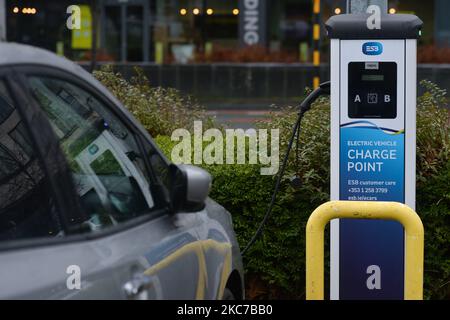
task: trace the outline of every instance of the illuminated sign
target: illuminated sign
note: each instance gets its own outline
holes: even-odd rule
[[[239,4],[239,31],[240,41],[241,45],[246,46],[259,45],[264,46],[266,43],[266,11],[267,5],[266,0],[241,0]]]
[[[79,29],[75,28],[71,30],[72,32],[72,38],[71,45],[73,49],[82,49],[86,50],[91,49],[92,45],[92,17],[90,7],[87,5],[79,5],[81,21]]]

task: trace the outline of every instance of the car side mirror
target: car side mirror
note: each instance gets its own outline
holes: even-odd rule
[[[171,180],[170,195],[171,205],[173,213],[186,213],[198,211],[203,209],[211,187],[212,179],[211,175],[206,171],[198,167],[190,165],[172,165],[170,167],[170,182]]]

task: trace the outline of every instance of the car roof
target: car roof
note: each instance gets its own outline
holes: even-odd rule
[[[119,105],[121,104],[107,89],[88,72],[79,65],[71,61],[64,57],[59,56],[54,53],[44,49],[28,45],[9,42],[0,42],[0,66],[15,66],[27,65],[44,66],[62,70],[81,78],[93,86]]]
[[[44,49],[23,44],[8,42],[0,42],[0,66],[15,66],[27,65],[44,66],[62,70],[81,78],[100,91],[120,106],[121,104],[107,89],[88,72],[80,66],[64,57],[59,56],[49,51]]]
[[[72,72],[79,72],[80,67],[66,58],[57,55],[49,51],[44,49],[23,44],[7,42],[0,42],[0,66],[13,65],[25,65],[23,64],[42,65],[60,68]]]

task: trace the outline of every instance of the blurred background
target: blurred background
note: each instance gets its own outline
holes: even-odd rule
[[[88,70],[112,63],[126,78],[132,76],[135,65],[142,68],[153,86],[176,88],[185,94],[190,95],[221,120],[233,126],[246,128],[252,126],[255,120],[262,120],[273,105],[282,106],[298,103],[304,93],[304,88],[329,79],[329,44],[322,24],[331,16],[345,13],[345,0],[93,0],[22,0],[0,0],[0,27],[3,40],[28,44],[44,48],[78,62]],[[390,14],[409,13],[418,15],[424,22],[423,34],[419,44],[419,59],[418,78],[432,80],[442,88],[450,88],[450,20],[447,16],[450,11],[450,0],[390,0],[388,9]],[[69,16],[66,9],[71,5],[78,5],[81,10],[81,29],[70,30],[65,24]]]

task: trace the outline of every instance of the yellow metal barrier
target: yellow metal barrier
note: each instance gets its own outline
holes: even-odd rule
[[[324,230],[326,226],[331,220],[340,218],[359,219],[370,219],[393,220],[397,221],[403,225],[405,229],[405,281],[404,296],[405,300],[419,300],[423,299],[423,274],[424,252],[424,231],[422,222],[418,215],[409,207],[403,204],[394,202],[364,202],[342,201],[331,201],[320,206],[313,212],[308,221],[306,229],[306,296],[307,300],[324,300]]]

